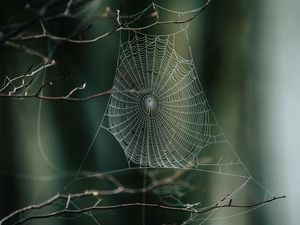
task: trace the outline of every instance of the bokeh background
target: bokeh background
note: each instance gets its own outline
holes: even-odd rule
[[[243,215],[218,221],[208,221],[207,224],[238,224],[295,225],[299,224],[298,207],[300,201],[299,124],[300,44],[300,2],[296,0],[266,0],[262,1],[232,0],[214,0],[201,16],[193,21],[189,30],[191,48],[199,76],[210,103],[219,122],[238,155],[255,178],[276,195],[287,195],[287,198]],[[76,170],[81,162],[97,129],[107,103],[108,95],[83,103],[59,101],[40,101],[36,99],[19,100],[8,98],[0,98],[0,218],[16,209],[46,198],[60,191],[66,185],[66,172]],[[112,84],[118,53],[119,36],[117,33],[107,38],[91,44],[82,45],[55,43],[46,40],[24,42],[29,46],[50,55],[57,61],[57,65],[40,76],[40,80],[70,73],[72,77],[44,93],[51,95],[62,95],[66,88],[70,88],[84,80],[88,85],[84,95],[107,90]],[[141,9],[151,1],[141,1],[93,0],[83,7],[80,16],[100,16],[89,20],[68,18],[47,24],[51,32],[64,35],[89,24],[93,25],[86,35],[92,37],[112,29],[116,24],[115,18],[101,18],[108,8],[113,13],[123,5],[132,10]],[[101,137],[95,141],[94,148],[99,149],[98,156],[88,159],[88,164],[93,170],[104,171],[119,169],[126,164],[121,152],[113,151],[119,147],[109,133],[101,133]],[[1,46],[0,55],[0,78],[2,83],[6,74],[12,77],[25,72],[32,65],[38,65],[41,60],[11,47]],[[33,14],[24,13],[24,6],[28,1],[3,1],[0,8],[0,27],[27,19]],[[192,9],[200,6],[201,2],[192,0],[184,1],[157,1],[157,3],[174,10]],[[121,214],[117,214],[112,224],[127,224]],[[154,224],[155,218],[148,218],[148,224]],[[38,23],[33,29],[40,29]],[[37,0],[33,4],[41,3]],[[103,220],[109,221],[112,217]]]

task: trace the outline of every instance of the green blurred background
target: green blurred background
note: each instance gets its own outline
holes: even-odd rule
[[[189,30],[190,43],[196,67],[205,91],[216,117],[237,153],[255,178],[276,195],[287,195],[287,199],[272,203],[267,206],[234,218],[205,222],[209,224],[237,224],[298,225],[298,211],[300,179],[298,128],[300,109],[299,103],[300,27],[300,2],[296,0],[281,1],[277,0],[252,1],[242,0],[213,0],[209,7],[193,22]],[[68,180],[68,171],[75,171],[80,164],[98,127],[107,103],[108,95],[83,103],[59,101],[40,101],[36,99],[18,100],[14,99],[0,98],[0,219],[13,210],[45,199],[62,190]],[[70,73],[70,78],[44,93],[56,96],[84,80],[88,84],[83,96],[109,89],[113,81],[118,53],[119,34],[116,33],[109,37],[94,43],[82,45],[70,44],[57,44],[46,40],[40,41],[29,41],[24,43],[47,54],[52,54],[57,63],[55,67],[48,70],[44,75],[49,78]],[[92,147],[98,151],[92,157],[87,158],[88,164],[85,169],[96,171],[110,171],[122,168],[127,165],[118,144],[110,134],[102,131]],[[24,73],[32,64],[37,65],[40,60],[13,48],[1,46],[0,55],[0,78],[2,83],[5,75],[13,76]],[[70,18],[55,21],[48,25],[52,32],[63,35],[87,25],[94,24],[86,35],[91,37],[110,30],[116,26],[116,21],[112,18],[80,20]],[[27,1],[3,1],[0,8],[0,26],[29,18],[32,14],[25,14],[23,9]],[[108,6],[113,13],[120,8],[120,1],[94,0],[87,3],[86,11],[79,15],[101,15]],[[157,3],[174,10],[186,10],[198,7],[203,1],[188,0],[184,1],[157,1]],[[99,224],[126,224],[126,212],[118,212],[103,216],[103,221]],[[124,1],[123,5],[130,10],[141,9],[151,1]],[[150,217],[147,224],[156,224],[156,218]],[[158,211],[153,216],[164,217]],[[56,220],[44,224],[59,224]],[[40,29],[37,24],[34,29]],[[64,219],[58,222],[64,224]]]

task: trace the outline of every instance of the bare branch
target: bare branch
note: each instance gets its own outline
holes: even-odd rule
[[[5,45],[19,49],[30,55],[38,57],[42,59],[44,63],[44,65],[33,71],[27,74],[11,78],[7,76],[0,90],[0,97],[10,97],[19,99],[32,98],[36,98],[44,100],[60,100],[84,102],[92,99],[112,93],[112,89],[101,92],[99,92],[89,96],[80,98],[73,95],[78,92],[85,89],[86,85],[79,85],[75,87],[63,96],[45,96],[41,93],[44,88],[53,84],[53,81],[48,82],[40,87],[37,93],[30,94],[26,92],[22,94],[18,92],[25,90],[33,81],[37,73],[55,64],[55,62],[40,52],[18,43],[10,41],[8,40],[14,40],[18,41],[45,38],[56,41],[59,41],[77,44],[92,43],[102,39],[122,30],[138,31],[150,28],[158,25],[181,24],[190,22],[200,15],[203,10],[208,6],[211,0],[207,0],[204,6],[193,16],[185,20],[163,21],[159,21],[159,15],[155,5],[152,1],[152,7],[154,11],[153,16],[157,17],[155,23],[140,27],[127,27],[121,22],[121,18],[126,18],[126,16],[121,16],[119,10],[117,10],[116,18],[118,25],[115,29],[91,39],[79,39],[71,38],[80,35],[78,33],[69,37],[61,37],[50,33],[45,26],[44,21],[64,16],[69,16],[73,0],[69,0],[66,4],[64,11],[53,15],[47,15],[47,11],[50,6],[58,2],[57,0],[53,0],[44,5],[38,12],[38,16],[32,22],[26,22],[18,27],[10,33],[6,34],[1,38],[0,43],[4,43]],[[42,29],[42,33],[28,35],[24,35],[24,31],[35,23],[38,19]],[[86,31],[85,29],[79,33]]]
[[[39,219],[55,217],[60,216],[64,214],[79,214],[91,211],[107,210],[124,208],[133,207],[138,207],[159,208],[164,210],[173,211],[185,212],[189,213],[200,214],[206,213],[212,211],[216,209],[225,208],[245,208],[249,209],[254,208],[281,199],[286,198],[286,196],[273,197],[267,200],[249,204],[232,204],[232,199],[227,203],[223,204],[227,198],[224,198],[214,205],[206,207],[200,208],[196,208],[197,204],[185,206],[174,206],[162,204],[163,201],[159,201],[158,203],[147,203],[137,202],[121,204],[111,205],[99,205],[101,200],[99,198],[96,203],[89,207],[82,208],[78,209],[68,209],[69,202],[75,199],[82,198],[90,196],[95,197],[99,197],[99,192],[93,191],[88,191],[86,192],[77,194],[65,195],[57,195],[51,198],[43,203],[36,205],[32,205],[19,210],[17,210],[8,216],[0,220],[0,225],[1,225],[8,220],[17,215],[33,209],[39,209],[49,205],[53,204],[59,200],[59,199],[63,199],[67,200],[66,206],[61,210],[43,214],[30,216],[24,218],[17,221],[14,225],[18,225],[30,221]]]
[[[0,220],[0,225],[2,225],[15,217],[17,221],[15,225],[24,223],[32,220],[55,217],[65,214],[79,214],[91,211],[105,210],[132,207],[140,207],[159,208],[164,210],[177,211],[198,214],[209,212],[221,208],[254,208],[281,199],[285,198],[285,196],[274,197],[263,201],[247,204],[234,204],[231,195],[227,195],[215,204],[204,207],[200,207],[201,203],[185,204],[178,200],[175,196],[171,195],[164,196],[156,203],[136,202],[111,205],[100,205],[101,201],[106,196],[115,196],[121,194],[134,194],[150,192],[162,186],[169,185],[177,185],[175,181],[179,182],[182,177],[189,171],[186,170],[179,170],[174,172],[174,174],[158,179],[149,171],[145,174],[150,180],[150,182],[141,188],[130,188],[123,185],[115,176],[108,174],[99,174],[93,178],[110,182],[114,187],[110,189],[87,190],[83,192],[71,194],[72,193],[62,194],[58,194],[41,203],[28,206],[17,210]],[[92,197],[97,200],[95,202],[82,208],[71,208],[71,202],[75,200],[87,200]],[[52,209],[52,212],[37,214],[32,215],[31,211],[36,210],[43,209],[52,205],[62,205],[63,208],[56,210]],[[173,200],[178,201],[179,205],[170,204],[167,200]],[[18,218],[20,214],[26,215],[25,213],[29,213],[29,214],[21,219]],[[91,177],[89,173],[82,173],[83,176]]]
[[[132,194],[148,192],[156,188],[166,185],[171,184],[188,172],[181,170],[180,171],[176,171],[173,175],[157,180],[149,172],[149,176],[151,181],[146,187],[138,188],[132,188],[126,187],[112,175],[104,174],[97,176],[98,179],[106,180],[112,183],[116,187],[108,190],[88,190],[81,193],[71,194],[58,194],[52,197],[44,202],[37,204],[31,205],[20,209],[13,212],[7,216],[0,220],[0,225],[12,218],[22,213],[27,212],[31,210],[41,209],[47,206],[54,204],[60,200],[66,200],[64,211],[69,211],[68,209],[71,201],[78,199],[83,199],[89,197],[94,197],[115,195],[123,193]],[[98,208],[98,203],[92,206],[94,208]],[[16,224],[21,224],[27,221],[24,221]]]
[[[55,4],[62,2],[63,1],[57,0],[50,0],[52,1],[47,1],[38,11],[35,16],[34,16],[30,19],[16,26],[11,26],[12,28],[7,30],[9,31],[4,33],[3,34],[0,38],[0,45],[11,39],[13,37],[15,37],[27,30],[29,28],[35,25],[38,21],[42,20],[46,20],[50,18],[56,18],[61,16],[65,16],[65,13],[57,12],[53,14],[55,15],[48,15],[48,12],[49,8]],[[66,8],[67,10],[70,6],[69,3],[71,2],[72,4],[72,1],[68,1]]]
[[[187,19],[182,20],[160,21],[159,22],[159,17],[156,8],[155,4],[152,2],[152,6],[154,10],[154,14],[152,15],[157,18],[156,22],[150,24],[145,26],[137,27],[125,27],[123,23],[120,20],[121,16],[120,15],[120,10],[117,10],[117,15],[116,19],[118,24],[118,27],[110,31],[91,39],[75,39],[64,37],[57,36],[44,29],[42,34],[40,34],[25,36],[14,37],[14,39],[20,40],[24,40],[35,39],[44,37],[52,40],[68,42],[68,43],[81,44],[92,43],[107,37],[113,34],[122,30],[137,31],[145,30],[153,27],[158,25],[162,25],[181,24],[188,23],[192,21],[200,15],[207,7],[210,4],[211,0],[207,0],[206,2],[199,10],[195,15]]]
[[[52,100],[59,101],[61,100],[66,101],[84,102],[98,97],[107,95],[112,93],[111,89],[109,89],[106,91],[101,92],[85,97],[82,98],[72,97],[73,94],[79,90],[82,90],[86,88],[82,86],[78,86],[74,88],[64,96],[45,96],[40,93],[38,94],[27,94],[29,93],[22,95],[13,95],[13,93],[5,94],[0,93],[0,97],[5,98],[25,99],[33,98],[45,100],[50,101],[54,101]],[[46,85],[52,85],[52,83],[50,82]],[[44,88],[47,86],[42,86],[40,87]]]
[[[54,60],[50,60],[43,64],[37,68],[28,72],[28,73],[13,78],[9,78],[9,76],[6,76],[6,78],[0,89],[0,97],[15,97],[18,92],[18,91],[26,89],[36,77],[38,73],[47,68],[55,65],[55,61]],[[19,98],[23,98],[27,95],[25,94],[21,97]],[[25,81],[29,80],[29,82]]]
[[[20,44],[9,41],[7,41],[6,40],[5,45],[13,47],[17,49],[19,49],[30,55],[38,57],[42,59],[45,63],[51,60],[48,57],[41,53],[25,46]]]

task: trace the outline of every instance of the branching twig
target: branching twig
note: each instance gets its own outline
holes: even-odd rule
[[[6,76],[4,82],[1,87],[0,90],[0,97],[16,97],[17,92],[25,89],[30,85],[37,75],[38,73],[47,68],[55,65],[55,61],[54,60],[50,60],[45,63],[37,68],[28,72],[29,73],[12,78],[8,78],[10,77]],[[26,94],[22,95],[20,95],[20,99],[26,97]],[[29,82],[25,82],[28,80],[29,78]]]
[[[58,0],[52,0],[50,1],[46,1],[46,2],[34,16],[30,19],[29,20],[15,26],[11,25],[11,29],[7,28],[5,29],[9,32],[2,32],[2,34],[0,38],[0,45],[11,39],[13,37],[15,37],[27,30],[29,28],[35,25],[38,21],[42,20],[46,20],[50,18],[54,18],[62,16],[65,16],[65,10],[63,13],[59,12],[54,13],[54,15],[48,15],[48,11],[50,7],[62,1]],[[68,1],[66,8],[67,10],[70,6],[69,3],[73,1]]]
[[[106,190],[88,190],[81,193],[71,194],[58,194],[49,199],[42,203],[28,206],[20,209],[13,212],[7,216],[0,220],[0,225],[1,225],[12,218],[17,216],[23,213],[25,213],[31,210],[41,209],[54,204],[60,200],[66,200],[64,211],[69,211],[68,209],[71,201],[78,199],[83,199],[89,197],[94,197],[116,195],[123,193],[130,194],[134,194],[148,192],[153,190],[156,188],[166,185],[171,185],[177,180],[184,175],[187,171],[180,170],[176,172],[172,175],[158,180],[150,174],[151,181],[146,187],[136,188],[130,188],[125,186],[113,176],[108,174],[102,175],[97,176],[97,178],[109,181],[111,183],[115,186],[115,188]],[[95,208],[98,207],[98,204],[91,207]],[[27,221],[24,221],[16,224],[21,224]]]
[[[135,27],[126,27],[120,20],[121,16],[120,15],[120,10],[117,10],[117,18],[116,18],[118,25],[116,28],[110,31],[103,34],[99,35],[95,38],[82,40],[83,39],[72,39],[70,38],[57,36],[51,33],[43,28],[43,33],[34,35],[13,37],[15,38],[13,39],[21,40],[25,40],[41,38],[45,37],[46,38],[57,41],[63,41],[65,42],[77,44],[92,43],[107,37],[113,34],[122,30],[135,31],[139,31],[148,29],[158,25],[162,25],[181,24],[188,23],[192,21],[200,15],[207,7],[210,4],[211,0],[207,0],[205,4],[199,10],[195,15],[187,19],[182,20],[160,21],[159,22],[159,17],[154,3],[152,3],[152,6],[154,10],[154,14],[153,14],[157,19],[156,21],[150,24],[145,26]]]
[[[122,30],[139,31],[159,25],[179,24],[188,23],[190,22],[200,15],[203,10],[208,6],[211,0],[207,0],[204,6],[193,16],[187,19],[183,20],[163,21],[159,21],[159,16],[155,5],[152,1],[152,7],[154,12],[152,16],[156,16],[156,21],[148,25],[139,27],[128,27],[123,24],[121,20],[122,17],[118,9],[116,17],[118,25],[115,29],[91,39],[76,39],[72,37],[80,35],[78,33],[69,37],[62,37],[52,34],[47,30],[43,21],[53,19],[62,16],[66,16],[70,15],[70,9],[74,0],[68,0],[65,6],[65,11],[52,15],[47,15],[47,9],[59,1],[53,0],[43,6],[37,13],[37,17],[30,21],[18,26],[13,31],[3,35],[0,41],[0,43],[19,49],[30,55],[36,56],[42,59],[44,63],[44,65],[33,71],[27,74],[11,78],[7,76],[0,90],[0,97],[6,97],[22,99],[31,98],[35,98],[45,100],[56,100],[79,101],[81,102],[89,100],[112,93],[112,89],[101,92],[85,97],[80,98],[78,97],[74,97],[74,94],[81,90],[85,89],[86,85],[80,85],[73,88],[65,96],[44,96],[41,91],[46,87],[53,84],[52,81],[45,84],[42,84],[38,92],[33,94],[25,92],[24,94],[19,93],[19,91],[24,90],[32,83],[35,78],[35,75],[42,70],[50,66],[54,65],[54,61],[49,59],[49,58],[40,52],[18,43],[9,40],[21,41],[33,39],[47,38],[54,41],[68,42],[77,44],[92,43],[111,35]],[[39,21],[42,29],[42,33],[30,35],[23,35],[24,31],[35,23],[37,21]],[[27,78],[30,80],[26,82]]]
[[[148,172],[148,174],[150,181],[146,186],[139,188],[131,188],[124,186],[115,176],[108,174],[100,174],[93,178],[95,178],[110,182],[115,187],[111,189],[88,190],[80,193],[70,194],[58,194],[47,200],[41,203],[28,206],[17,210],[0,220],[0,225],[2,225],[15,217],[18,221],[14,223],[15,225],[20,224],[33,220],[47,218],[60,216],[66,214],[79,214],[91,211],[107,210],[131,207],[140,207],[159,208],[165,210],[185,212],[197,214],[200,214],[208,212],[221,208],[254,208],[286,197],[284,196],[275,197],[262,201],[249,204],[234,204],[230,195],[227,195],[215,204],[204,207],[200,207],[201,203],[187,204],[180,202],[181,204],[176,206],[168,204],[166,200],[171,199],[178,201],[174,196],[170,195],[162,197],[157,203],[136,202],[110,205],[100,205],[101,200],[107,196],[115,196],[119,194],[134,194],[150,192],[162,186],[169,185],[175,185],[180,178],[187,173],[187,170],[180,170],[171,175],[163,178],[157,179],[152,173]],[[64,208],[47,213],[35,214],[31,214],[20,219],[17,218],[21,214],[28,213],[34,210],[44,209],[49,206],[54,205],[59,205],[58,203],[62,204]],[[74,209],[70,208],[72,202],[76,200],[87,200],[92,197],[97,200],[89,206]],[[86,174],[88,178],[90,174]],[[64,200],[64,203],[60,202]]]
[[[24,218],[17,221],[14,225],[18,225],[30,221],[38,219],[48,218],[60,216],[66,214],[79,214],[91,211],[107,210],[124,208],[133,207],[140,207],[159,208],[165,210],[192,213],[197,214],[201,214],[206,213],[212,211],[216,209],[225,208],[245,208],[249,209],[254,208],[281,199],[285,198],[286,196],[274,197],[267,200],[249,204],[233,204],[231,199],[227,204],[221,204],[224,200],[224,199],[220,201],[216,204],[211,206],[206,207],[197,209],[193,207],[172,206],[164,204],[163,205],[161,200],[157,203],[149,203],[137,202],[121,204],[109,205],[99,205],[100,201],[99,198],[96,203],[89,207],[82,208],[78,209],[68,209],[69,202],[75,199],[84,198],[90,196],[95,197],[102,196],[96,191],[90,191],[82,193],[67,195],[61,195],[59,194],[48,200],[43,203],[36,205],[32,205],[16,211],[1,220],[0,221],[0,225],[18,214],[26,212],[33,209],[40,209],[46,206],[51,205],[61,199],[67,200],[66,205],[63,209],[48,213],[30,216]]]

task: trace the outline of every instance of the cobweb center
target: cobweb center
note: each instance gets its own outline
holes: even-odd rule
[[[152,95],[147,95],[144,99],[144,108],[147,110],[152,110],[156,108],[157,106],[157,102],[156,98]]]

